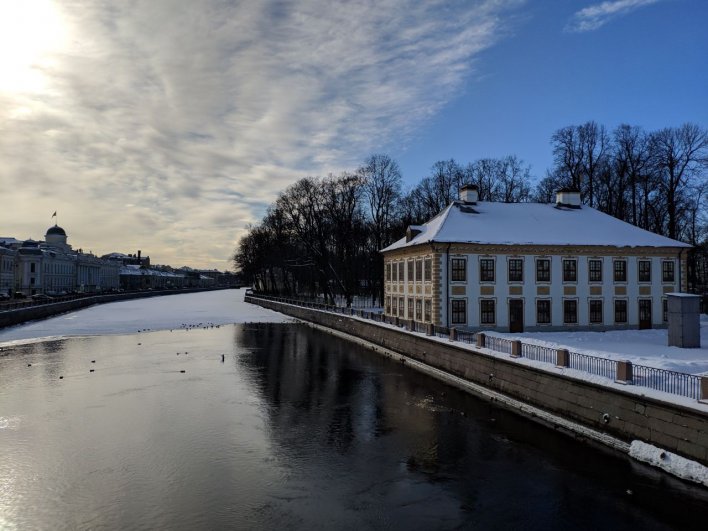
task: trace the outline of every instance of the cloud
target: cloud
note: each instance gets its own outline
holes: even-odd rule
[[[224,267],[246,223],[257,221],[278,192],[300,177],[351,169],[369,153],[404,141],[453,98],[472,74],[477,56],[507,33],[506,15],[521,4],[519,0],[466,2],[399,0],[321,0],[238,2],[223,0],[176,3],[170,0],[141,0],[126,2],[76,0],[51,4],[52,14],[62,25],[57,40],[25,66],[35,84],[22,87],[0,84],[0,181],[3,189],[0,227],[19,238],[40,237],[56,209],[73,245],[98,252],[142,250],[157,262]],[[37,0],[36,16],[45,26],[51,22],[40,9],[49,0]]]
[[[626,15],[642,7],[659,2],[660,0],[611,0],[596,4],[586,7],[575,13],[567,25],[565,30],[569,32],[583,32],[595,30],[601,27],[610,21],[610,20],[619,16]]]

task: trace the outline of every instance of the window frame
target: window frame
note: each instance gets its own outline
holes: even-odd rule
[[[603,280],[603,260],[600,258],[593,258],[588,260],[588,282],[597,282],[601,283]],[[599,269],[593,269],[593,265],[599,264]]]
[[[543,282],[551,282],[551,258],[536,258],[536,283]],[[539,267],[542,262],[547,263],[547,271],[544,271],[543,268]],[[540,278],[540,273],[547,273],[547,278]]]
[[[548,325],[552,324],[552,299],[536,299],[536,325]],[[544,304],[548,306],[547,311],[547,317],[548,317],[547,321],[540,320],[539,318],[542,314],[540,310],[540,304]]]
[[[563,283],[577,283],[578,273],[578,260],[575,258],[562,258],[562,265]],[[567,268],[565,264],[573,264],[573,268]],[[571,276],[570,274],[572,271],[572,278],[568,278]]]
[[[413,259],[408,259],[407,262],[407,279],[406,277],[407,282],[414,282],[415,264],[415,260]]]
[[[423,280],[423,260],[421,259],[416,259],[415,262],[415,282],[422,282]]]
[[[480,306],[480,325],[496,325],[496,299],[490,298],[484,298],[486,299],[479,298]],[[485,319],[485,316],[489,316],[491,314],[492,316],[492,320]],[[491,309],[485,309],[485,305],[491,305]]]
[[[508,275],[507,280],[511,283],[523,283],[524,262],[524,258],[513,257],[515,258],[509,258],[507,262],[507,270]],[[518,273],[518,277],[512,278],[512,264],[518,265],[518,271],[514,271],[514,273]]]
[[[423,308],[423,312],[424,322],[428,322],[428,323],[432,322],[432,301],[433,300],[425,298],[424,301]]]
[[[467,282],[467,277],[466,273],[467,271],[467,259],[464,257],[452,257],[450,260],[450,276],[451,282]],[[455,278],[460,276],[462,278]]]
[[[600,324],[600,325],[604,323],[604,301],[601,299],[589,299],[588,304],[588,320],[589,324],[594,325]],[[597,319],[597,309],[592,308],[595,305],[599,305],[599,319]]]
[[[651,260],[637,260],[637,264],[638,282],[647,283],[651,283]],[[642,266],[647,266],[644,271]]]
[[[668,321],[668,300],[666,297],[662,298],[662,322],[667,323]]]
[[[463,298],[454,298],[450,300],[450,320],[451,324],[460,324],[465,325],[467,322],[467,300]],[[462,317],[460,321],[460,316]]]
[[[431,282],[432,280],[432,258],[427,256],[424,260],[423,270],[424,274],[424,282]]]
[[[563,325],[578,325],[578,299],[563,299]],[[572,304],[574,317],[573,315],[573,320],[568,320],[568,316],[570,315],[568,307]]]
[[[613,281],[616,283],[620,282],[624,283],[627,282],[627,259],[614,259],[613,262]],[[617,266],[622,265],[622,268]]]
[[[423,302],[421,298],[415,298],[415,320],[418,322],[423,322]]]
[[[671,283],[675,282],[675,262],[672,260],[662,260],[662,282],[667,283]],[[667,273],[670,273],[670,278],[668,278]]]
[[[628,324],[628,299],[614,299],[614,324]],[[624,309],[618,311],[618,304],[624,304]],[[623,320],[618,319],[618,313],[620,316],[623,312],[624,318]]]
[[[479,282],[495,282],[496,274],[496,262],[494,258],[486,257],[480,257],[479,262]],[[491,269],[485,268],[485,265],[489,265],[491,262]],[[489,274],[491,271],[491,275]]]

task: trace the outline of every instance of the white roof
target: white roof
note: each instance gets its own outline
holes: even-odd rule
[[[573,208],[561,207],[554,204],[478,202],[474,204],[454,201],[439,214],[423,225],[413,227],[422,231],[407,243],[405,237],[382,250],[384,252],[432,242],[449,243],[465,243],[507,245],[555,245],[633,247],[667,247],[690,248],[690,245],[646,231],[589,207]]]

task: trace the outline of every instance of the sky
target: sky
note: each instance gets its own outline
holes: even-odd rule
[[[230,1],[114,0],[0,0],[0,237],[41,239],[56,217],[74,247],[99,253],[143,251],[154,263],[228,269],[235,246],[249,223],[256,223],[282,190],[301,177],[353,170],[371,153],[387,153],[398,161],[409,188],[427,174],[435,161],[452,158],[465,163],[484,157],[518,156],[531,166],[531,174],[541,179],[552,163],[550,137],[556,129],[593,120],[611,129],[624,122],[651,130],[693,122],[708,128],[708,2],[701,0],[368,0]]]

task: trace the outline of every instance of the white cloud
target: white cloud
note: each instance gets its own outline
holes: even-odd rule
[[[571,32],[582,32],[595,30],[601,27],[615,17],[628,14],[641,7],[656,3],[662,0],[610,0],[584,8],[574,14],[565,29]]]
[[[366,154],[409,136],[454,96],[472,71],[475,58],[505,32],[504,13],[520,4],[519,0],[466,2],[399,0],[260,2],[140,0],[129,2],[76,1],[52,4],[52,16],[61,21],[61,38],[21,67],[43,81],[25,90],[0,88],[0,179],[4,206],[0,209],[0,233],[39,238],[56,209],[73,245],[100,252],[142,250],[158,262],[224,267],[246,223],[256,221],[279,191],[299,177],[354,167]]]

